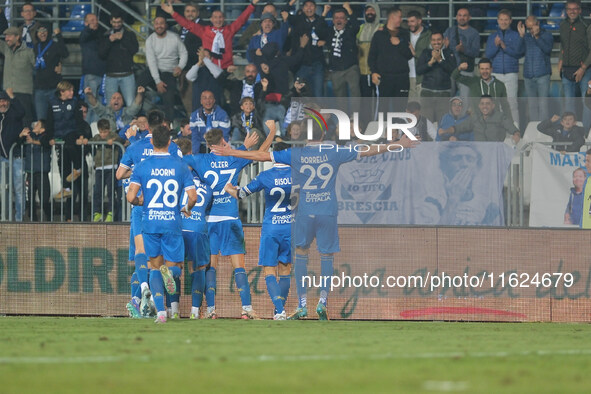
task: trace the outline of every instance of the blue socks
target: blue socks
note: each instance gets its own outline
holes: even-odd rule
[[[242,306],[251,306],[251,298],[250,289],[245,269],[243,268],[236,268],[234,271],[235,282],[241,298]]]
[[[207,306],[208,308],[215,307],[216,283],[216,269],[212,267],[208,267],[206,271],[205,276],[206,291],[205,291]]]
[[[174,295],[170,295],[170,302],[177,302],[177,304],[180,300],[180,294],[181,290],[180,277],[174,276],[174,279],[177,291],[176,292]]]
[[[135,254],[135,271],[140,284],[148,281],[148,258],[145,253]]]
[[[284,307],[287,300],[289,293],[291,281],[291,275],[283,275],[279,276],[279,281],[280,293],[283,303]]]
[[[331,282],[330,278],[334,272],[334,254],[321,254],[321,270],[322,284],[325,285],[321,287],[320,298],[319,302],[326,306],[327,302],[328,293],[330,290]]]
[[[150,275],[150,287],[156,308],[158,312],[165,311],[164,298],[164,286],[161,272],[158,270],[151,270]]]
[[[281,290],[275,275],[269,275],[265,277],[268,292],[273,304],[275,307],[275,313],[282,313],[284,310],[284,301],[281,296]]]
[[[295,275],[296,285],[297,294],[299,301],[298,303],[299,307],[306,307],[307,301],[307,290],[304,286],[303,277],[308,275],[307,267],[308,259],[308,255],[302,255],[296,254],[295,258],[294,271]]]
[[[203,299],[203,295],[205,291],[206,277],[206,269],[201,269],[203,270],[198,270],[192,273],[192,307],[200,307],[202,303]]]
[[[131,277],[130,285],[131,287],[131,294],[132,298],[135,297],[141,297],[140,283],[138,279],[137,274],[138,273],[134,272]]]
[[[180,277],[182,273],[182,271],[180,267],[178,266],[170,266],[172,267],[168,267],[170,271],[175,279]]]

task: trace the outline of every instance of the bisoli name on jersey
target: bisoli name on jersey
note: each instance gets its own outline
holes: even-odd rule
[[[285,177],[287,178],[276,178],[274,181],[275,186],[290,185],[292,184],[292,179],[289,177]]]

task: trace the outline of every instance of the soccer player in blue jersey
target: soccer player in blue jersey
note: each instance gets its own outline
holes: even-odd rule
[[[208,153],[185,156],[183,159],[212,190],[213,194],[213,200],[210,212],[207,218],[211,255],[210,265],[206,272],[206,282],[207,318],[217,319],[215,308],[216,273],[219,253],[223,256],[230,256],[231,263],[234,269],[234,279],[241,298],[242,308],[241,319],[254,319],[258,318],[251,305],[251,294],[245,267],[245,249],[243,228],[239,217],[237,201],[225,192],[224,188],[226,184],[236,185],[241,170],[252,161],[230,157],[223,157]],[[209,148],[224,142],[222,129],[213,128],[205,134],[205,139]],[[255,133],[251,133],[245,140],[241,149],[247,149],[251,147],[258,141]]]
[[[291,236],[292,208],[290,202],[290,197],[292,185],[291,172],[291,167],[285,164],[275,163],[271,169],[262,172],[246,186],[241,188],[227,184],[225,190],[235,198],[241,199],[264,189],[265,203],[265,211],[261,233],[259,253],[259,264],[263,269],[268,292],[275,309],[274,320],[286,320],[285,304],[289,293],[291,266]],[[286,143],[277,143],[274,147],[274,152],[290,148]],[[275,125],[273,121],[269,132],[275,135]]]
[[[130,239],[130,253],[129,260],[134,262],[136,267],[135,272],[140,283],[139,293],[136,293],[127,307],[132,317],[148,316],[153,306],[151,300],[151,294],[148,283],[148,258],[145,253],[141,231],[141,227],[142,211],[141,207],[133,207],[131,214]],[[151,130],[158,126],[163,125],[165,120],[163,111],[153,110],[148,113],[148,126],[149,134],[145,137],[131,144],[124,153],[116,173],[117,179],[126,179],[130,177],[133,168],[142,161],[149,157],[153,152],[152,137]],[[182,156],[175,143],[171,143],[169,147],[169,152],[174,155]],[[180,276],[179,272],[175,271],[174,274]]]
[[[213,196],[210,187],[197,177],[193,177],[197,195],[197,202],[191,212],[191,216],[182,218],[183,237],[185,248],[185,259],[188,263],[191,270],[192,306],[190,319],[200,319],[200,314],[199,309],[202,303],[205,292],[205,281],[206,269],[210,262],[210,249],[206,216],[209,212]],[[176,141],[184,156],[191,154],[192,144],[191,140],[182,138]],[[183,206],[186,202],[187,194],[184,192],[181,203]],[[173,317],[175,310],[172,308]],[[174,307],[173,302],[170,307]]]
[[[316,311],[320,320],[328,320],[327,303],[328,292],[330,288],[330,278],[333,274],[334,254],[340,251],[337,222],[338,206],[335,188],[337,171],[342,164],[364,157],[387,152],[391,149],[414,147],[417,143],[411,140],[405,135],[398,141],[392,144],[372,145],[358,154],[354,146],[338,147],[334,143],[322,142],[324,134],[321,128],[314,124],[312,130],[312,140],[304,147],[296,147],[276,152],[248,152],[232,149],[229,144],[223,143],[211,149],[215,154],[259,161],[271,161],[292,166],[293,186],[291,195],[298,195],[299,202],[294,222],[293,233],[295,244],[295,259],[294,266],[299,304],[296,310],[289,318],[300,319],[307,316],[307,290],[302,280],[307,274],[309,247],[315,238],[321,257],[321,274],[323,281]]]
[[[197,200],[197,196],[191,173],[186,165],[179,157],[170,154],[168,150],[171,143],[169,129],[165,126],[157,126],[152,131],[153,154],[149,157],[134,167],[129,188],[127,194],[127,199],[132,205],[143,206],[142,223],[142,232],[145,250],[149,258],[150,276],[150,286],[157,311],[156,323],[165,323],[167,318],[164,300],[164,287],[170,295],[177,291],[174,280],[170,283],[171,276],[167,264],[181,264],[184,260],[184,252],[181,219],[181,212],[187,216],[191,216],[191,211]],[[180,208],[180,201],[184,190],[188,197],[188,201],[184,207]]]

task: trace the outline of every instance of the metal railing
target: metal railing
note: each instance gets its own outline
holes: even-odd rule
[[[0,213],[2,222],[22,219],[16,215],[24,217],[28,216],[28,220],[57,222],[74,221],[92,221],[95,213],[99,213],[103,219],[111,212],[112,220],[129,221],[131,209],[126,201],[123,185],[114,177],[120,158],[125,150],[124,146],[117,142],[89,141],[87,145],[68,146],[62,141],[56,141],[52,148],[41,148],[37,145],[28,143],[21,145],[14,144],[9,151],[8,166],[2,162],[0,186],[2,201]],[[79,168],[75,168],[74,161],[68,160],[69,154],[79,154],[82,160]],[[22,209],[17,212],[18,205],[15,198],[20,200]],[[104,162],[107,154],[111,155],[111,161]],[[67,180],[69,174],[74,174],[71,180]],[[110,191],[105,198],[105,189]],[[101,203],[106,198],[109,204]],[[20,175],[14,172],[20,170]]]

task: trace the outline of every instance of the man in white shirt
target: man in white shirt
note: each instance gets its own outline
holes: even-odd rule
[[[146,58],[150,73],[158,91],[166,117],[170,120],[174,119],[174,109],[175,99],[178,95],[177,79],[186,65],[187,64],[188,54],[184,44],[178,35],[171,31],[167,31],[167,27],[166,20],[162,17],[156,17],[153,22],[154,32],[147,38],[145,46]]]

